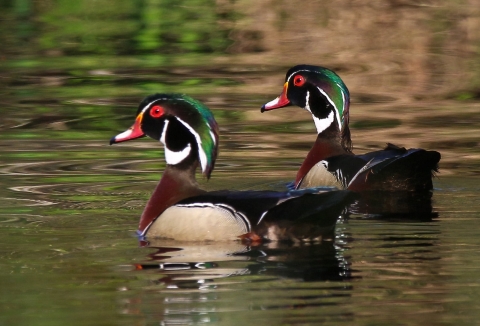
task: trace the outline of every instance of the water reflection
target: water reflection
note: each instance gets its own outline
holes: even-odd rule
[[[348,211],[353,214],[362,214],[367,218],[389,219],[393,218],[410,220],[429,221],[439,215],[433,211],[432,202],[433,192],[429,191],[421,192],[384,192],[370,191],[359,194],[359,198],[355,203],[350,206]]]
[[[140,313],[147,318],[161,321],[165,323],[180,322],[184,324],[228,320],[224,313],[247,311],[274,311],[305,309],[335,305],[350,296],[351,284],[341,284],[352,279],[350,264],[344,256],[342,247],[333,241],[304,244],[270,243],[257,246],[244,246],[239,243],[184,243],[159,241],[148,244],[155,251],[149,254],[145,263],[135,265],[137,275],[144,280],[145,291],[141,297],[130,297],[124,313]],[[272,318],[279,319],[273,313]],[[230,302],[234,297],[236,302]]]
[[[342,1],[281,2],[261,1],[131,1],[83,0],[75,2],[67,0],[0,0],[0,84],[2,119],[0,123],[0,227],[2,288],[0,324],[13,325],[65,324],[78,325],[105,323],[118,324],[301,324],[392,325],[473,324],[480,319],[478,291],[479,245],[478,241],[480,148],[478,144],[479,113],[478,100],[480,20],[476,1],[442,2],[391,1],[378,3]],[[129,123],[140,98],[155,92],[182,92],[198,98],[212,109],[221,127],[220,155],[215,175],[208,183],[200,180],[207,190],[276,188],[293,179],[310,146],[314,127],[307,112],[280,112],[273,116],[260,115],[257,107],[276,95],[286,67],[301,63],[321,64],[339,72],[352,92],[352,130],[355,152],[363,153],[384,147],[384,139],[407,146],[437,149],[442,153],[439,178],[434,180],[433,206],[439,218],[408,217],[417,204],[403,209],[402,198],[379,207],[401,206],[405,215],[395,217],[376,209],[375,195],[353,208],[354,214],[368,209],[373,215],[353,215],[337,222],[335,242],[307,246],[291,245],[229,248],[203,260],[206,250],[181,258],[183,250],[163,252],[154,248],[137,248],[133,234],[141,211],[158,179],[160,153],[154,141],[108,152],[105,140]],[[158,248],[182,248],[175,245],[156,244]],[[132,270],[133,263],[145,266],[144,270]],[[128,264],[129,272],[113,268]],[[430,201],[419,209],[428,213]]]
[[[272,242],[254,246],[245,245],[240,242],[210,243],[184,243],[171,241],[169,247],[169,241],[159,241],[149,243],[147,247],[154,248],[155,252],[148,255],[150,262],[141,265],[137,265],[137,269],[151,269],[155,268],[165,271],[199,270],[218,267],[216,262],[235,261],[247,261],[251,263],[239,270],[227,273],[226,277],[233,274],[266,275],[288,277],[306,281],[342,280],[349,278],[348,264],[338,251],[341,249],[332,241],[327,241],[303,243]]]
[[[364,323],[378,313],[378,304],[382,301],[385,311],[373,319],[384,322],[392,321],[389,315],[408,314],[417,320],[437,320],[435,313],[428,307],[432,304],[442,307],[447,294],[444,285],[446,274],[442,260],[440,224],[401,220],[396,222],[381,220],[367,220],[353,216],[339,220],[334,241],[305,244],[270,243],[257,246],[245,246],[239,243],[220,244],[216,243],[184,243],[160,241],[150,244],[150,252],[144,261],[135,265],[133,273],[137,279],[136,286],[123,294],[122,313],[141,317],[145,322],[178,323],[182,324],[219,322],[238,324],[235,320],[245,322],[292,323],[347,322]]]

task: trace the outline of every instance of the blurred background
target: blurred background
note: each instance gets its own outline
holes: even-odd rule
[[[478,295],[470,290],[471,284],[478,286],[478,196],[480,105],[480,0],[298,1],[246,0],[0,0],[0,261],[1,267],[0,324],[50,325],[63,324],[174,324],[220,322],[231,324],[249,321],[353,323],[357,324],[396,323],[409,313],[408,325],[460,321],[468,324],[478,319]],[[300,252],[265,248],[241,259],[241,267],[225,261],[215,277],[250,275],[234,279],[242,285],[257,280],[256,285],[233,286],[227,281],[199,289],[194,275],[184,284],[166,271],[162,275],[131,272],[132,263],[152,259],[133,236],[141,212],[164,167],[161,145],[146,139],[110,147],[108,140],[131,125],[139,102],[150,93],[180,91],[198,99],[211,108],[220,126],[220,153],[211,181],[198,178],[206,189],[282,189],[293,177],[315,138],[315,128],[308,113],[294,107],[261,114],[260,107],[280,94],[287,69],[303,62],[336,70],[348,87],[352,98],[350,122],[355,153],[384,147],[386,142],[408,147],[421,147],[442,152],[439,178],[435,179],[434,207],[440,217],[428,223],[412,221],[398,223],[361,217],[339,222],[336,244]],[[246,295],[244,290],[280,288],[267,294]],[[312,288],[289,282],[307,280],[318,282]],[[281,265],[257,265],[267,261],[285,262]],[[375,307],[378,302],[385,303],[381,313]],[[278,298],[287,289],[292,296]],[[236,248],[222,251],[237,252],[248,249]],[[299,264],[298,257],[309,266]]]
[[[215,111],[223,131],[221,160],[232,153],[227,140],[228,124],[243,122],[244,126],[235,126],[236,132],[258,133],[253,144],[242,135],[238,145],[267,146],[290,145],[286,155],[303,156],[305,151],[296,153],[298,142],[310,145],[313,124],[298,122],[308,120],[308,113],[291,110],[260,115],[257,108],[279,94],[286,70],[295,64],[306,63],[325,66],[334,70],[343,78],[350,90],[352,98],[351,118],[354,146],[360,150],[366,146],[383,146],[386,140],[410,147],[419,146],[443,151],[442,170],[447,173],[478,171],[478,136],[465,129],[478,127],[477,111],[480,94],[480,4],[475,1],[377,1],[366,3],[360,1],[308,2],[237,1],[110,1],[106,0],[58,1],[3,0],[0,5],[0,43],[0,82],[4,137],[38,138],[39,132],[52,138],[102,140],[128,125],[138,103],[146,95],[156,92],[181,92],[199,98]],[[283,136],[277,139],[265,138],[265,122],[274,122]],[[294,136],[308,128],[308,135]],[[250,154],[257,150],[247,146]]]

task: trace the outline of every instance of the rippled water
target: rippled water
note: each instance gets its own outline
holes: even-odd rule
[[[295,4],[239,1],[234,3],[203,1],[174,4],[166,1],[118,1],[114,9],[105,1],[37,1],[7,1],[0,3],[0,100],[2,116],[0,123],[0,325],[220,324],[235,325],[250,323],[268,324],[423,325],[475,324],[480,316],[478,282],[480,238],[478,229],[480,152],[478,144],[479,112],[479,14],[475,3],[426,2],[421,4],[399,1],[366,5],[347,2]],[[199,179],[205,189],[283,189],[292,178],[315,137],[314,126],[307,112],[292,108],[261,114],[260,106],[280,93],[285,71],[292,65],[305,62],[324,65],[337,71],[352,92],[351,125],[354,150],[358,153],[382,147],[386,141],[409,147],[421,147],[441,151],[442,159],[432,201],[435,216],[353,214],[338,220],[335,241],[309,244],[268,244],[249,247],[239,243],[217,244],[162,242],[141,246],[134,234],[142,210],[164,167],[163,151],[157,143],[146,139],[110,147],[107,140],[130,125],[140,99],[154,92],[185,92],[209,105],[220,125],[220,154],[211,180]]]

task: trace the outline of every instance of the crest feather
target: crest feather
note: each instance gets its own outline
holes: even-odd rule
[[[287,72],[287,76],[291,75],[293,71],[297,71],[304,70],[316,73],[315,84],[325,92],[331,102],[333,102],[336,112],[336,116],[340,119],[339,123],[341,131],[342,138],[341,142],[342,146],[347,152],[351,152],[352,148],[349,126],[349,116],[350,96],[348,88],[340,77],[333,71],[324,67],[308,65],[299,65],[292,68]]]
[[[186,95],[177,95],[179,99],[186,102],[196,109],[198,116],[193,117],[189,115],[189,121],[184,121],[194,130],[191,130],[197,140],[198,148],[198,157],[201,165],[202,173],[208,178],[209,178],[214,167],[218,152],[218,144],[219,134],[218,125],[210,109],[205,105],[199,101],[192,98]]]

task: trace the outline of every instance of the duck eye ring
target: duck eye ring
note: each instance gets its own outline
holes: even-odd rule
[[[154,105],[150,110],[150,115],[154,118],[158,118],[164,114],[164,109],[160,106],[158,105]]]
[[[301,85],[302,87],[305,82],[305,78],[304,77],[300,75],[296,75],[293,80],[294,86],[300,87]]]

